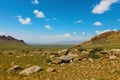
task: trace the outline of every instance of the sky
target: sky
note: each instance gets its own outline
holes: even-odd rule
[[[25,42],[30,43],[52,43],[60,41],[84,41],[88,40],[92,37],[99,34],[103,33],[103,32],[120,30],[120,0],[0,0],[0,35],[10,35],[18,39],[24,40]]]

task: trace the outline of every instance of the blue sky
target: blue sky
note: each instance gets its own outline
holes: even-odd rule
[[[22,39],[28,43],[51,43],[61,41],[82,41],[89,40],[92,36],[97,35],[104,32],[114,30],[120,30],[120,1],[118,0],[1,0],[0,3],[0,35],[4,35],[3,34],[7,35],[11,35],[16,38],[18,39]]]

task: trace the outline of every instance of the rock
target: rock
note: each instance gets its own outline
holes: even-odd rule
[[[62,60],[57,57],[52,59],[51,58],[52,63],[57,64],[61,64],[62,62]]]
[[[93,63],[95,61],[91,58],[88,58],[89,61]]]
[[[69,51],[68,49],[64,49],[62,50],[57,52],[59,56],[60,55],[67,55]]]
[[[25,69],[18,74],[27,75],[28,75],[42,70],[42,68],[38,66],[33,66],[31,67],[30,67],[26,69]]]
[[[72,59],[73,61],[73,57],[69,56],[62,56],[58,58],[61,59],[63,63],[69,63]]]
[[[13,62],[12,61],[11,66],[15,65],[15,62]]]
[[[14,66],[7,70],[9,72],[13,72],[23,70],[23,68],[18,65]]]
[[[54,68],[50,67],[45,71],[49,73],[51,72],[54,72],[56,70]]]
[[[55,55],[50,55],[49,58],[55,58]]]
[[[108,59],[113,60],[117,58],[117,57],[113,55],[108,57],[110,58]]]
[[[71,54],[73,53],[66,55],[74,58],[77,58],[78,56],[78,54]]]

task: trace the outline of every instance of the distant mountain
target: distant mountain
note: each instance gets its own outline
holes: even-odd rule
[[[80,41],[59,41],[54,44],[77,44],[82,42]]]
[[[23,47],[28,46],[23,40],[19,40],[14,38],[11,36],[0,35],[0,48],[12,48]]]
[[[91,40],[81,43],[75,46],[78,47],[82,46],[90,48],[91,47],[95,47],[99,46],[97,47],[110,48],[120,48],[120,31],[108,31],[110,32],[106,32],[93,37]]]

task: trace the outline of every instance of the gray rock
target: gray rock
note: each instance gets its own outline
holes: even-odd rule
[[[13,72],[23,70],[23,68],[18,65],[17,65],[15,66],[14,66],[8,69],[7,71],[9,72]]]
[[[73,61],[73,57],[69,56],[62,56],[58,58],[61,59],[63,63],[67,63],[71,61],[72,59]]]
[[[26,69],[25,69],[18,74],[27,75],[28,75],[42,70],[42,68],[38,66],[33,66],[31,67],[30,67]]]

